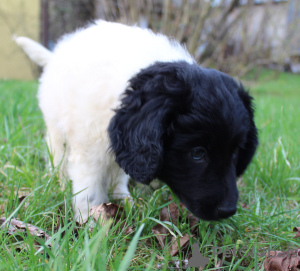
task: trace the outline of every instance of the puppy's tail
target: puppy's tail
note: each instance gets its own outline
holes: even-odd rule
[[[52,52],[51,52],[47,49],[38,43],[26,37],[20,37],[14,36],[13,38],[18,45],[22,48],[24,52],[28,55],[30,59],[38,65],[42,67],[45,67],[49,62],[52,56]]]

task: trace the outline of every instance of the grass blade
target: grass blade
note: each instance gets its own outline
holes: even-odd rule
[[[121,263],[119,267],[118,271],[127,271],[129,266],[130,266],[131,261],[135,253],[138,241],[139,241],[139,238],[144,227],[144,224],[142,224],[134,236],[124,257],[124,258]]]

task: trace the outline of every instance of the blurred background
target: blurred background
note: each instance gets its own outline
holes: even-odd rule
[[[138,25],[144,28],[150,28],[155,32],[160,32],[172,37],[185,44],[188,50],[196,59],[200,65],[218,69],[236,77],[242,77],[254,69],[258,74],[261,68],[269,68],[279,71],[286,71],[294,73],[300,73],[300,0],[136,0],[70,0],[66,1],[54,0],[1,0],[0,5],[0,79],[19,79],[28,80],[37,78],[39,70],[13,42],[12,35],[26,36],[40,42],[52,50],[59,37],[100,18],[106,20]]]

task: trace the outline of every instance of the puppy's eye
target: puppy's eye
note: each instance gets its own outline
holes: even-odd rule
[[[206,153],[204,148],[200,147],[197,147],[192,150],[191,155],[193,159],[198,161],[202,160],[205,156]]]

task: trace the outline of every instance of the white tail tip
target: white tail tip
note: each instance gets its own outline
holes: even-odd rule
[[[18,37],[15,35],[13,35],[13,39],[23,50],[29,57],[30,59],[38,65],[42,67],[46,66],[51,58],[52,57],[52,53],[47,49],[38,43],[26,37]]]

